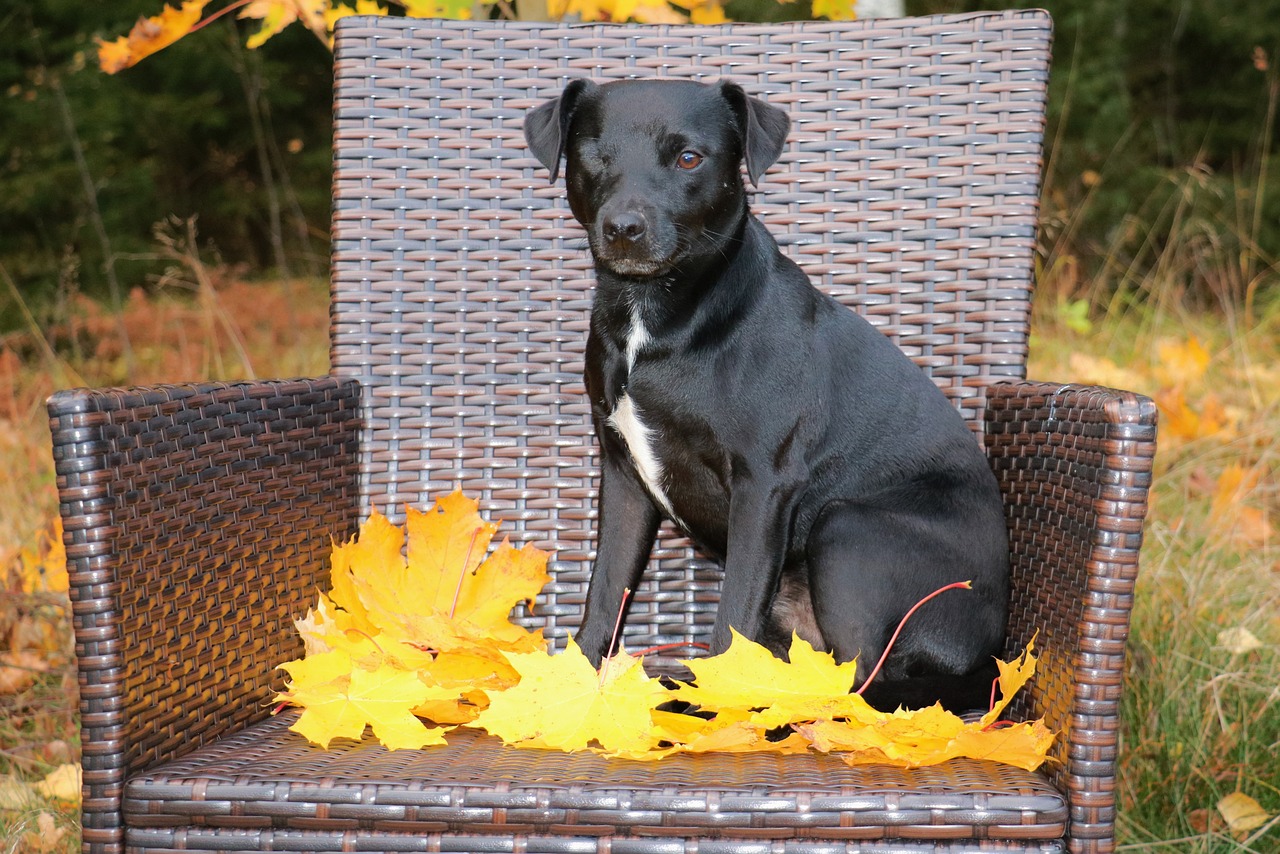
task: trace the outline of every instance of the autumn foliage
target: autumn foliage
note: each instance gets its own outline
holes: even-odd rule
[[[547,581],[546,554],[531,546],[515,549],[506,540],[489,553],[497,526],[480,518],[477,502],[454,491],[425,513],[409,508],[404,531],[376,511],[351,541],[334,547],[330,589],[297,624],[305,643],[306,657],[282,664],[289,682],[277,700],[303,708],[292,729],[324,747],[337,738],[362,738],[366,727],[390,750],[445,744],[447,731],[461,724],[481,728],[515,747],[597,752],[616,757],[655,761],[673,753],[718,751],[837,752],[851,765],[876,762],[918,767],[961,756],[990,759],[1033,769],[1043,763],[1054,735],[1040,722],[1009,724],[998,720],[1009,701],[1035,670],[1030,648],[1018,661],[1000,664],[1000,698],[980,721],[967,723],[938,706],[880,714],[853,691],[858,662],[841,662],[794,637],[787,662],[738,634],[724,654],[685,662],[695,676],[691,682],[659,681],[645,673],[643,658],[620,651],[595,669],[570,639],[565,650],[553,656],[540,631],[530,631],[508,620],[514,606],[529,604]]]
[[[394,10],[412,17],[468,19],[479,13],[487,18],[494,8],[504,17],[520,17],[525,13],[520,0],[391,0],[387,5],[373,0],[355,0],[354,4],[331,0],[235,0],[206,15],[209,0],[188,0],[177,7],[167,6],[156,16],[140,18],[128,34],[111,41],[99,40],[99,62],[103,71],[112,74],[130,66],[226,14],[262,22],[259,29],[247,39],[247,47],[256,48],[291,24],[298,23],[329,45],[336,21],[351,15],[389,15]],[[537,12],[553,20],[715,24],[728,21],[721,0],[548,0],[539,2]],[[835,20],[854,18],[854,0],[813,0],[812,15]]]

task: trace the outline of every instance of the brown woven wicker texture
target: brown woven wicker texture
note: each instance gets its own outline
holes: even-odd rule
[[[64,393],[49,404],[71,568],[82,691],[86,850],[705,852],[1111,851],[1113,842],[1116,706],[1154,442],[1154,410],[1146,399],[1104,390],[1023,381],[1050,29],[1043,12],[1016,12],[891,21],[693,28],[531,25],[350,18],[341,22],[337,44],[332,379]],[[1037,630],[1042,666],[1018,711],[1066,732],[1047,775],[970,761],[930,769],[850,768],[834,757],[680,756],[652,765],[502,748],[470,733],[435,751],[390,753],[368,742],[316,751],[266,712],[275,666],[300,650],[291,626],[324,583],[326,548],[374,506],[393,515],[460,485],[514,536],[554,550],[554,580],[530,616],[559,640],[578,624],[594,527],[594,450],[580,378],[592,286],[585,243],[561,196],[523,146],[523,112],[558,92],[568,78],[657,74],[712,80],[728,76],[792,114],[791,146],[754,197],[755,211],[821,285],[881,326],[945,389],[981,436],[1007,495],[1016,574],[1009,649],[1014,652]],[[719,573],[668,529],[628,622],[628,646],[697,639],[710,631]]]

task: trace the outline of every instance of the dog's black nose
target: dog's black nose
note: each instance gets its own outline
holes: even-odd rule
[[[642,216],[634,212],[623,211],[606,217],[603,223],[603,235],[609,242],[618,242],[633,243],[643,236],[646,230],[646,225]]]

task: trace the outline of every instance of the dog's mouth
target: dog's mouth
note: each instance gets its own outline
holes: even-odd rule
[[[624,256],[620,257],[611,257],[606,254],[598,253],[594,255],[596,264],[615,274],[635,278],[653,278],[669,272],[675,265],[674,260]]]
[[[682,256],[682,247],[678,240],[661,240],[649,239],[618,245],[606,240],[600,235],[593,235],[593,239],[589,241],[594,261],[597,267],[618,275],[636,278],[651,278],[666,274],[676,266]]]

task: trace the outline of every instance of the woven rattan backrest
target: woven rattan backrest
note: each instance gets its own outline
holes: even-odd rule
[[[580,376],[593,285],[584,235],[567,210],[562,183],[553,184],[525,147],[521,123],[528,109],[558,94],[568,79],[660,76],[711,81],[728,78],[789,113],[793,124],[787,150],[753,195],[753,209],[814,281],[877,325],[926,370],[978,430],[985,389],[993,381],[1024,376],[1051,21],[1040,11],[861,22],[695,27],[536,24],[351,18],[340,21],[336,40],[335,193],[332,353],[334,374],[359,378],[364,387],[362,502],[399,518],[405,504],[425,505],[456,486],[477,497],[517,540],[533,540],[554,551],[555,577],[535,618],[558,638],[577,624],[594,529],[594,445]],[[718,574],[667,530],[628,620],[629,647],[687,640],[710,630]]]

